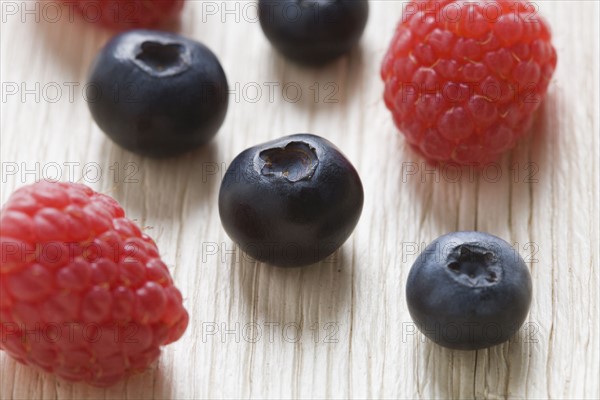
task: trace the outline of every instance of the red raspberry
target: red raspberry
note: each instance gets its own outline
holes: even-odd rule
[[[80,184],[40,182],[15,191],[1,210],[0,217],[1,262],[0,267],[0,348],[22,363],[35,366],[69,380],[84,381],[97,386],[108,386],[128,374],[148,367],[160,355],[160,346],[179,340],[187,326],[189,317],[183,306],[181,293],[175,287],[167,267],[160,259],[156,244],[130,220],[124,217],[124,211],[115,200]]]
[[[413,0],[406,7],[383,63],[381,74],[385,84],[385,104],[392,112],[395,123],[404,134],[412,147],[430,161],[480,165],[494,160],[503,152],[515,146],[517,141],[531,126],[534,113],[545,95],[557,61],[556,52],[551,43],[551,34],[545,21],[537,15],[531,3],[519,0],[458,1],[454,0]]]
[[[162,27],[174,21],[179,15],[183,7],[184,0],[75,0],[77,8],[88,22],[97,22],[109,28],[119,30],[137,28],[155,28]]]

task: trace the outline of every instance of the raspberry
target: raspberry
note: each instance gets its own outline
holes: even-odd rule
[[[545,95],[557,62],[556,52],[551,43],[551,34],[545,21],[536,14],[530,3],[520,0],[459,1],[453,0],[413,0],[406,7],[383,63],[381,73],[385,86],[384,104],[391,110],[396,125],[404,134],[410,146],[430,161],[477,165],[493,161],[503,152],[514,147],[518,139],[528,131],[532,123],[533,115]]]
[[[82,381],[98,386],[108,386],[126,375],[146,368],[160,355],[160,346],[179,340],[186,328],[189,316],[183,306],[181,293],[175,287],[167,267],[160,259],[156,244],[125,216],[123,210],[115,200],[80,184],[42,182],[16,190],[1,210],[0,227],[1,262],[0,267],[0,348],[22,363],[39,367],[68,380]]]
[[[102,25],[112,29],[120,30],[138,28],[156,28],[164,26],[173,21],[179,16],[184,4],[184,0],[77,0],[75,5],[79,12],[84,16],[85,20],[92,22],[98,22]]]

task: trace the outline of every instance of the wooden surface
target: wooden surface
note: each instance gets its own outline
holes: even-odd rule
[[[2,201],[18,186],[38,179],[55,177],[82,182],[113,196],[155,238],[193,317],[185,336],[175,344],[165,348],[159,362],[146,372],[104,390],[64,382],[22,366],[0,353],[0,399],[171,398],[514,398],[599,398],[598,247],[599,240],[598,7],[597,1],[552,1],[537,3],[552,26],[560,62],[532,135],[499,163],[500,178],[493,169],[483,175],[441,170],[432,174],[398,134],[382,101],[383,86],[378,75],[381,60],[402,9],[401,1],[372,1],[370,21],[360,47],[348,57],[322,70],[302,69],[286,62],[272,50],[254,19],[253,3],[239,2],[237,14],[224,14],[224,5],[206,2],[188,1],[182,23],[182,32],[207,44],[221,59],[233,91],[226,123],[211,145],[175,160],[157,161],[137,157],[113,145],[91,121],[82,89],[91,60],[110,35],[77,20],[72,24],[65,14],[55,22],[50,9],[38,21],[23,11],[35,1],[2,1],[1,53],[3,90],[1,127]],[[236,251],[220,225],[216,202],[221,176],[229,161],[247,146],[295,132],[313,132],[336,142],[358,169],[365,187],[365,208],[356,231],[339,252],[321,265],[303,269],[283,270],[255,263]],[[528,323],[510,343],[477,352],[449,351],[425,341],[413,331],[404,296],[406,275],[420,248],[444,232],[474,229],[489,231],[515,244],[532,270],[534,297]],[[227,2],[228,10],[235,10],[235,2]],[[16,15],[6,6],[17,5]]]

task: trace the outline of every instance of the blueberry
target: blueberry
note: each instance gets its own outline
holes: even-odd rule
[[[239,154],[230,165],[223,179],[219,195],[219,210],[222,223],[229,236],[248,254],[258,260],[282,267],[302,266],[318,262],[331,254],[343,244],[355,228],[362,210],[364,195],[359,175],[343,154],[330,141],[311,134],[295,134],[252,147]]]
[[[153,157],[175,156],[207,143],[216,133],[224,121],[228,105],[228,86],[225,74],[216,56],[202,44],[172,33],[146,30],[132,30],[116,36],[103,48],[97,57],[91,71],[88,88],[88,102],[92,115],[99,126],[113,141],[132,152]]]
[[[305,64],[318,65],[327,63],[350,51],[358,42],[363,32],[367,22],[369,11],[368,0],[259,0],[259,18],[263,31],[271,43],[283,54],[294,61]]]
[[[529,270],[520,255],[505,241],[495,236],[480,232],[455,232],[441,236],[430,244],[419,256],[411,268],[406,285],[406,295],[409,312],[414,321],[423,334],[440,345],[454,349],[471,350],[489,347],[507,341],[522,325],[528,313],[531,301],[532,285]]]

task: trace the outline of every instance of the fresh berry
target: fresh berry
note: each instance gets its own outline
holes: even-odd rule
[[[361,214],[364,196],[361,181],[354,167],[332,143],[318,136],[307,134],[295,134],[252,147],[244,151],[233,160],[224,177],[219,194],[219,210],[222,223],[229,236],[248,254],[257,260],[284,267],[302,266],[318,262],[331,254],[343,244],[353,231]]]
[[[204,45],[175,34],[145,30],[135,30],[123,33],[112,39],[99,54],[92,68],[88,89],[88,102],[92,115],[99,126],[113,141],[132,152],[153,157],[165,157],[178,155],[207,143],[216,133],[224,121],[228,105],[228,86],[225,74],[216,56]]]
[[[432,162],[452,162],[460,164],[481,165],[495,160],[503,152],[515,146],[517,142],[530,128],[534,115],[546,93],[557,62],[556,52],[551,43],[551,34],[547,24],[532,8],[532,4],[523,0],[494,0],[480,1],[429,0],[409,2],[384,60],[381,72],[385,85],[385,104],[391,110],[396,125],[403,132],[412,148]]]
[[[70,4],[74,3],[76,8],[82,15],[86,21],[98,23],[110,29],[120,30],[138,28],[154,28],[165,27],[178,19],[184,4],[184,0],[74,0],[62,0]]]
[[[166,265],[161,261],[156,244],[125,216],[123,210],[115,200],[80,184],[42,182],[17,189],[0,211],[0,239],[1,249],[0,280],[0,347],[19,362],[40,368],[68,380],[85,382],[99,386],[107,386],[129,374],[146,368],[160,355],[160,347],[180,339],[188,325],[188,315],[182,304],[182,295],[175,286]]]
[[[259,0],[259,18],[263,31],[270,42],[285,56],[299,63],[314,65],[324,64],[334,60],[347,53],[358,43],[368,20],[369,8],[367,0]]]
[[[507,341],[522,325],[527,316],[531,301],[532,284],[529,270],[520,255],[505,241],[495,236],[480,232],[455,232],[441,236],[425,248],[411,268],[406,285],[406,295],[409,312],[417,326],[426,337],[443,346],[456,349],[471,350],[489,347]]]

